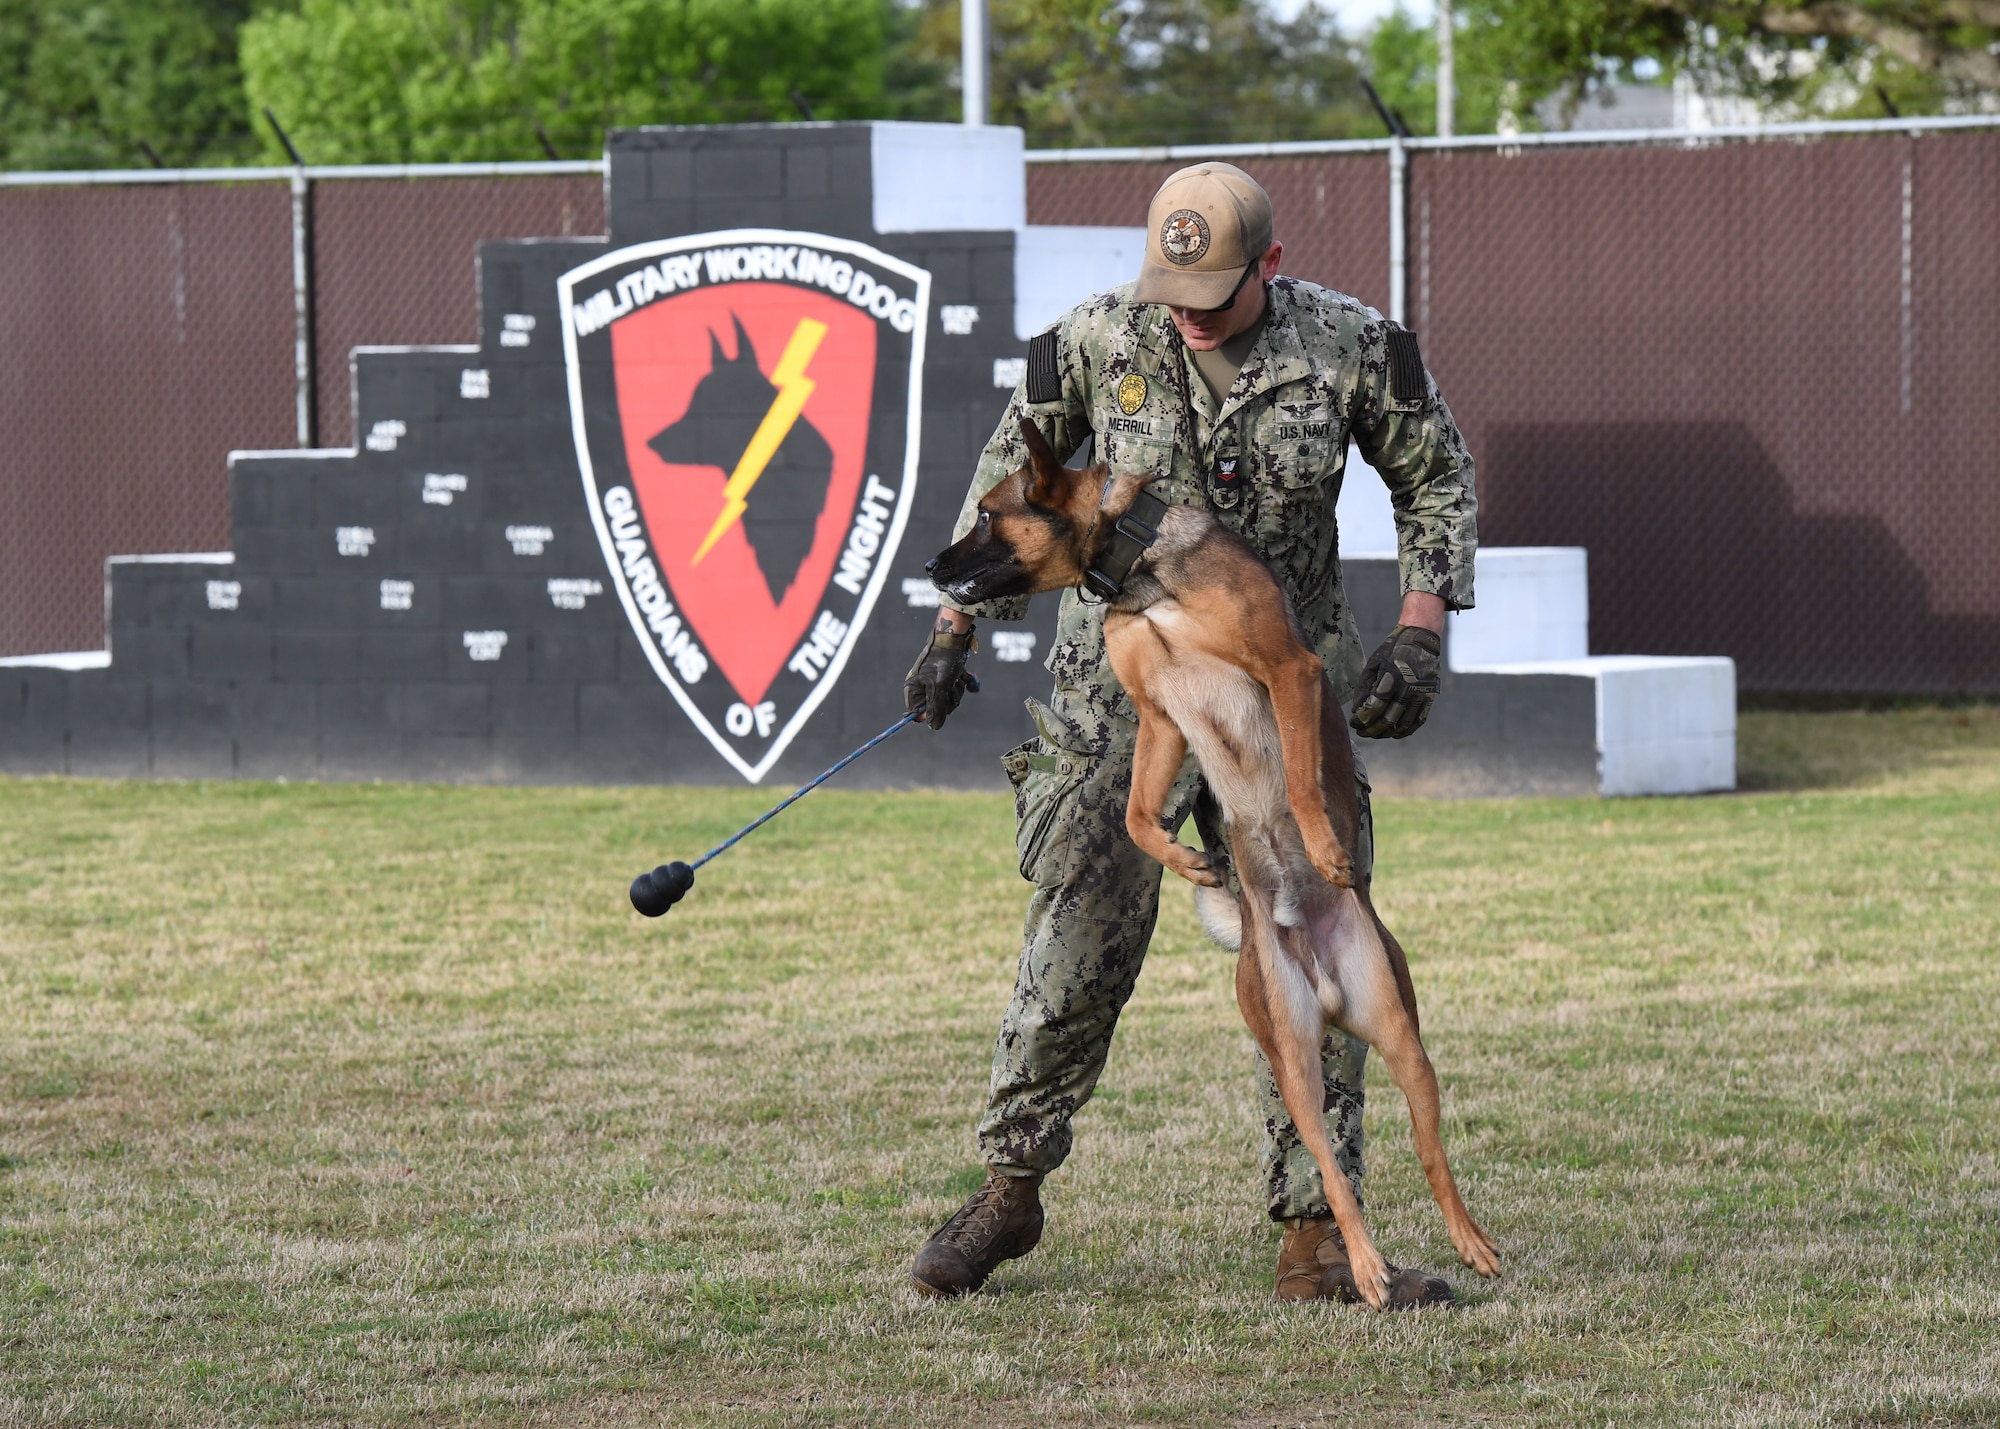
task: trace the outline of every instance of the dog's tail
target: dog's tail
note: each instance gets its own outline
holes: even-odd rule
[[[1237,899],[1227,889],[1198,886],[1195,890],[1197,910],[1204,929],[1213,941],[1228,951],[1240,951],[1242,940],[1242,915]]]

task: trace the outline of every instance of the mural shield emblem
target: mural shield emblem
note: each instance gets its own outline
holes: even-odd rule
[[[572,424],[587,504],[621,603],[657,675],[721,757],[752,783],[766,774],[837,683],[886,579],[915,495],[929,273],[853,240],[812,233],[747,228],[650,242],[611,252],[562,276],[559,283]]]

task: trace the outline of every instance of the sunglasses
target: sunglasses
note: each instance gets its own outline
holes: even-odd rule
[[[1217,306],[1207,309],[1188,309],[1188,311],[1218,313],[1230,310],[1234,305],[1241,291],[1254,270],[1258,267],[1259,260],[1253,258],[1226,299]]]

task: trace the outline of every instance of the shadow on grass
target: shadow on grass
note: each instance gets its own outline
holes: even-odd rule
[[[1738,788],[1744,792],[1870,787],[1923,775],[1977,767],[1983,770],[2000,766],[2000,705],[1931,706],[1823,711],[1749,709],[1738,715]]]

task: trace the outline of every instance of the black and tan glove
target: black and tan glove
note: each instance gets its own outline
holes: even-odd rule
[[[1351,727],[1366,738],[1405,738],[1422,726],[1441,687],[1440,668],[1441,640],[1438,634],[1422,627],[1398,625],[1367,661],[1362,678],[1362,695],[1350,719]]]
[[[966,667],[968,656],[977,649],[976,635],[969,630],[959,635],[941,627],[930,631],[928,642],[905,678],[906,711],[924,711],[924,723],[938,730],[960,703],[965,693],[979,691],[979,681]]]

